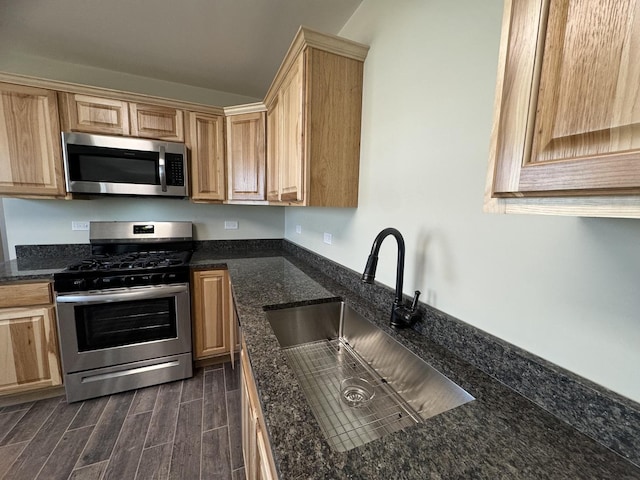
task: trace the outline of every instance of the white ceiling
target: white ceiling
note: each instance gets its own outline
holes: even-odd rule
[[[0,0],[0,53],[44,57],[64,62],[84,65],[259,98],[264,96],[299,26],[304,25],[326,33],[338,33],[363,0]]]

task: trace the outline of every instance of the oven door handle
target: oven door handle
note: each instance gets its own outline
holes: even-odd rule
[[[56,295],[56,303],[95,303],[112,302],[142,299],[156,298],[174,294],[184,293],[188,292],[188,284],[184,283],[182,284],[144,287],[142,288],[123,289],[116,292],[112,291],[92,291],[91,293],[80,295],[70,294],[72,295]]]

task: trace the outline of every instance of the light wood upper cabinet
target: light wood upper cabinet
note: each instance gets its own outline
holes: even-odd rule
[[[563,214],[640,217],[640,71],[637,60],[640,54],[640,1],[632,0],[584,1],[506,0],[504,15],[489,173],[485,201],[486,211],[554,213]]]
[[[266,130],[267,134],[266,153],[267,168],[266,169],[266,199],[271,202],[276,202],[280,201],[280,167],[281,135],[282,131],[281,124],[281,112],[279,96],[275,96],[272,100],[269,109],[266,114]]]
[[[56,92],[49,90],[6,83],[0,83],[0,194],[16,196],[53,197],[65,197],[63,172],[60,130],[58,115]]]
[[[135,103],[131,103],[129,106],[131,129],[131,136],[157,139],[176,142],[184,142],[183,111],[173,108],[162,106],[158,106]]]
[[[129,136],[179,142],[184,141],[183,111],[172,107],[139,103],[75,93],[60,93],[60,106],[63,131],[69,131],[100,134]]]
[[[59,97],[62,125],[63,131],[91,133],[126,136],[130,135],[128,104],[124,101],[80,94],[66,93],[60,93]]]
[[[29,283],[8,284],[0,286],[0,346],[2,369],[0,369],[0,395],[18,393],[62,384],[56,328],[56,320],[50,281]]]
[[[225,170],[224,147],[224,117],[220,115],[215,115],[187,112],[187,129],[186,142],[191,154],[191,200],[196,201],[218,201],[222,202],[225,198]]]
[[[357,207],[358,190],[363,64],[369,47],[337,37],[321,34],[302,27],[293,42],[265,98],[267,109],[267,197],[270,202],[293,205],[337,207]]]
[[[226,157],[227,179],[227,201],[265,201],[265,112],[257,112],[226,116]]]
[[[233,350],[231,330],[234,321],[234,317],[231,304],[231,293],[228,272],[224,270],[212,270],[208,271],[193,271],[192,276],[192,293],[193,299],[192,306],[194,359],[199,359],[228,354]]]

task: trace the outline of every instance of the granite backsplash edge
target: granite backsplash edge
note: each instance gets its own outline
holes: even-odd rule
[[[640,467],[640,404],[577,375],[426,304],[420,303],[424,318],[414,329],[536,404],[564,422]],[[371,285],[361,283],[361,274],[286,240],[282,247],[287,254],[303,261],[381,309],[390,308],[395,296],[394,290],[379,284]]]

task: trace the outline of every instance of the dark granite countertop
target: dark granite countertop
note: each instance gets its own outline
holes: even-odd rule
[[[317,269],[278,248],[233,251],[205,248],[194,253],[191,264],[193,269],[229,268],[239,317],[267,426],[273,453],[281,479],[535,479],[640,479],[640,468],[555,417],[527,399],[453,354],[445,348],[412,330],[397,332],[388,327],[389,312],[378,310],[359,296]],[[470,393],[476,400],[431,418],[424,423],[389,435],[345,453],[333,451],[325,440],[317,423],[265,317],[264,308],[317,302],[340,297],[355,309]],[[0,281],[47,279],[75,259],[45,256],[18,263],[14,260],[0,264]]]
[[[350,291],[296,258],[283,256],[224,259],[202,253],[194,256],[194,263],[201,267],[226,265],[230,272],[239,317],[256,381],[275,460],[282,479],[448,479],[452,478],[593,479],[640,479],[640,470],[625,459],[569,426],[528,400],[414,331],[394,332],[388,326],[388,312],[373,309]],[[473,395],[476,400],[427,420],[424,424],[416,425],[345,453],[333,451],[325,440],[317,423],[265,317],[264,307],[307,303],[341,297],[353,307]]]

